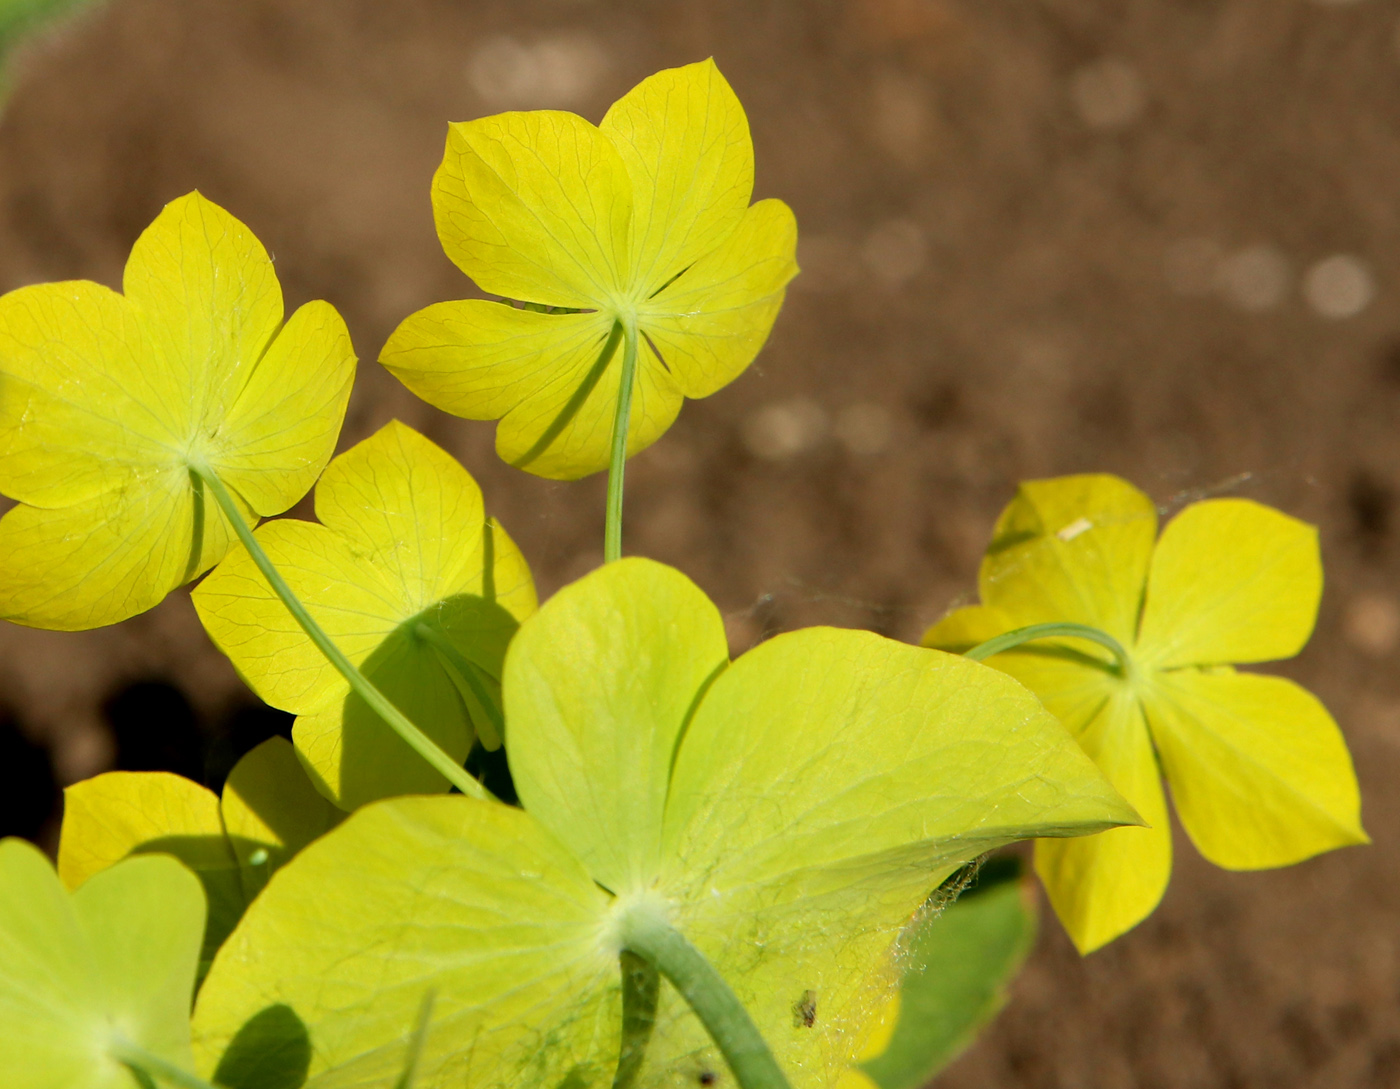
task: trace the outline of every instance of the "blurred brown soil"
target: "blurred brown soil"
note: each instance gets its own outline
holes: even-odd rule
[[[1203,864],[1183,838],[1166,903],[1146,925],[1087,961],[1076,957],[1052,920],[998,1024],[939,1083],[950,1088],[1400,1087],[1400,581],[1400,427],[1400,8],[1387,0],[471,0],[120,0],[28,50],[0,129],[0,289],[71,276],[117,284],[130,242],[166,201],[196,186],[246,221],[273,251],[290,305],[326,297],[344,312],[364,362],[344,437],[349,444],[397,415],[462,457],[549,592],[601,560],[603,480],[554,484],[507,469],[492,454],[492,426],[451,419],[416,401],[373,362],[389,331],[412,309],[472,291],[436,245],[427,196],[447,122],[509,107],[564,106],[596,119],[611,100],[653,69],[714,54],[749,109],[759,159],[758,194],[788,199],[801,222],[803,272],[761,360],[728,390],[686,407],[677,426],[629,471],[627,548],[681,566],[723,606],[738,650],[770,632],[813,622],[868,627],[908,640],[969,593],[992,521],[1020,478],[1105,469],[1135,480],[1169,512],[1195,496],[1225,492],[1254,497],[1321,525],[1329,582],[1315,643],[1283,671],[1315,689],[1341,720],[1356,756],[1374,843],[1273,874],[1227,874]],[[182,593],[147,615],[105,631],[65,635],[0,628],[0,701],[26,737],[50,748],[61,782],[101,771],[114,757],[103,702],[135,681],[168,681],[187,696],[197,721],[223,721],[251,698],[204,638]]]

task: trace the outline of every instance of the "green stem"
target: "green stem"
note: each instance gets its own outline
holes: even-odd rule
[[[624,948],[652,964],[685,999],[718,1046],[741,1089],[790,1089],[788,1081],[749,1015],[721,975],[677,930],[651,912],[638,910],[625,915],[622,936]]]
[[[476,724],[477,732],[486,750],[493,751],[501,746],[505,728],[502,712],[483,680],[479,668],[465,657],[441,630],[420,621],[414,628],[415,634],[429,644],[440,654],[448,668],[458,675],[471,692],[481,706],[489,722]]]
[[[622,1031],[619,1058],[612,1089],[630,1089],[640,1072],[655,1022],[659,993],[659,978],[656,967],[642,957],[624,949],[619,956],[623,987]]]
[[[625,467],[627,456],[627,445],[638,348],[638,333],[634,323],[624,322],[624,349],[613,429],[606,504],[605,540],[604,557],[607,563],[621,558],[622,515]]]
[[[1032,625],[1013,630],[979,644],[965,652],[964,656],[979,661],[1012,649],[1034,640],[1056,637],[1075,637],[1095,642],[1111,651],[1115,656],[1119,670],[1126,674],[1130,667],[1130,659],[1124,648],[1111,636],[1099,629],[1090,626],[1068,622],[1051,622]]]
[[[294,594],[261,547],[216,473],[204,466],[191,466],[191,471],[201,479],[212,493],[246,549],[270,586],[318,649],[349,683],[353,691],[395,731],[403,740],[464,794],[481,799],[489,796],[483,787],[396,707],[346,656],[325,633]]]
[[[131,1041],[119,1036],[111,1043],[111,1055],[120,1062],[151,1079],[157,1078],[180,1089],[217,1089],[213,1085],[160,1057],[149,1052]]]

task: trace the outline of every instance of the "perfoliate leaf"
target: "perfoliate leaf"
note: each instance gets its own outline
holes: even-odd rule
[[[439,997],[421,1068],[423,1086],[515,1087],[606,1084],[615,1067],[620,1033],[619,921],[633,911],[662,912],[728,978],[798,1088],[830,1085],[841,1075],[893,980],[892,943],[927,895],[956,867],[995,845],[1026,836],[1081,834],[1137,819],[1059,725],[1021,685],[978,663],[857,632],[818,629],[777,637],[726,668],[716,610],[682,575],[646,560],[622,560],[592,573],[527,618],[509,652],[503,681],[511,766],[526,812],[459,797],[391,800],[368,808],[313,845],[279,873],[219,955],[195,1012],[202,1065],[212,1069],[241,1031],[269,1009],[287,1008],[303,1028],[315,1089],[391,1077],[403,1057],[417,1004],[430,987]],[[724,1065],[699,1024],[667,989],[638,1085],[670,1085],[706,1073],[722,1081]]]
[[[534,611],[535,593],[528,569],[515,544],[485,514],[480,490],[465,468],[418,433],[395,421],[332,461],[315,490],[319,524],[286,519],[259,527],[257,541],[317,622],[361,670],[450,755],[463,760],[488,719],[470,684],[475,679],[495,701],[505,649],[521,618]],[[447,781],[383,724],[324,658],[240,547],[192,593],[206,631],[264,701],[298,715],[294,742],[321,793],[346,810],[388,795],[447,790]]]
[[[750,206],[754,159],[747,121],[737,98],[711,60],[653,74],[612,106],[599,127],[563,111],[508,113],[452,126],[432,191],[438,234],[449,257],[485,291],[526,305],[525,310],[477,300],[441,303],[408,317],[386,344],[380,360],[416,394],[449,412],[475,419],[501,419],[496,445],[502,459],[538,475],[569,480],[606,467],[620,379],[623,326],[637,329],[639,357],[627,445],[629,454],[644,449],[671,425],[685,396],[707,396],[741,374],[763,345],[793,274],[796,230],[791,210],[773,199]]]
[[[286,1049],[310,1040],[309,1089],[390,1084],[403,1067],[423,995],[435,990],[433,1027],[419,1060],[418,1084],[423,1087],[558,1086],[575,1071],[589,1085],[609,1077],[617,1052],[619,996],[616,962],[599,938],[609,899],[565,848],[527,813],[502,804],[452,797],[395,799],[362,809],[279,872],[221,953],[200,995],[193,1020],[199,1067],[212,1073],[244,1026],[270,1009],[286,1009],[277,1043]]]
[[[68,889],[76,890],[94,876],[133,854],[172,854],[194,872],[203,886],[208,905],[207,927],[200,960],[207,964],[242,915],[248,903],[237,861],[221,820],[218,797],[206,788],[180,776],[164,772],[108,772],[65,788],[57,874]]]
[[[70,896],[41,852],[21,840],[0,840],[0,1025],[0,1068],[14,1089],[50,1089],[77,1085],[87,1089],[141,1089],[135,1074],[113,1057],[112,1047],[120,1036],[169,1063],[192,1068],[188,1016],[205,917],[199,881],[172,858],[157,856],[128,859],[94,876]]]
[[[123,295],[86,281],[34,285],[0,296],[0,491],[21,502],[0,523],[0,617],[31,626],[74,630],[110,624],[145,610],[217,562],[233,544],[233,529],[190,472],[196,464],[217,471],[247,519],[281,513],[306,493],[333,451],[353,377],[354,356],[342,321],[331,306],[318,302],[301,307],[283,326],[283,300],[270,259],[245,226],[198,193],[172,201],[135,243],[126,270]]]
[[[999,880],[991,877],[988,865],[979,876],[978,884],[942,911],[919,920],[901,940],[906,965],[898,993],[899,999],[883,1038],[867,1043],[868,1056],[859,1066],[882,1089],[920,1089],[970,1044],[977,1030],[993,1018],[1006,1001],[1005,987],[1020,969],[1030,951],[1037,928],[1037,915],[1016,866],[1012,874]]]
[[[561,590],[549,603],[549,623],[523,626],[511,655],[506,711],[511,731],[510,764],[521,803],[559,836],[604,887],[616,894],[640,891],[654,882],[661,863],[662,825],[677,742],[695,710],[696,697],[729,662],[722,617],[704,593],[680,572],[660,564],[628,562],[625,577],[611,579],[610,594],[597,593],[597,581],[585,579]]]
[[[1296,654],[1312,630],[1321,590],[1321,569],[1315,529],[1270,509],[1246,500],[1208,500],[1188,506],[1169,523],[1154,548],[1155,512],[1149,499],[1118,478],[1092,475],[1025,483],[1002,516],[982,567],[982,605],[956,611],[928,631],[924,643],[961,651],[1014,628],[1042,622],[1070,621],[1094,626],[1116,637],[1131,659],[1124,671],[1106,650],[1080,638],[1045,639],[996,656],[989,662],[1025,683],[1066,724],[1119,791],[1136,807],[1151,827],[1117,829],[1086,840],[1038,843],[1035,862],[1057,913],[1082,953],[1105,944],[1150,914],[1166,889],[1171,863],[1171,841],[1161,771],[1166,777],[1187,832],[1206,858],[1236,870],[1285,865],[1335,847],[1366,842],[1352,762],[1336,725],[1318,701],[1289,682],[1217,669],[1225,662],[1252,662]]]

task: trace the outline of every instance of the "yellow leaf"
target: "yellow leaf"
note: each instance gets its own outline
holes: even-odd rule
[[[1168,885],[1171,867],[1171,833],[1160,773],[1139,703],[1130,694],[1102,691],[1097,706],[1081,707],[1079,714],[1062,719],[1112,784],[1148,824],[1144,827],[1125,827],[1074,840],[1038,840],[1035,849],[1035,866],[1058,917],[1081,954],[1086,954],[1110,942],[1145,919],[1158,905]]]
[[[454,759],[464,760],[486,715],[452,657],[458,655],[490,694],[496,697],[504,651],[519,621],[536,607],[533,584],[523,558],[507,534],[485,516],[480,488],[454,458],[396,420],[331,462],[315,491],[319,524],[283,519],[260,527],[256,538],[308,611],[349,658]],[[245,550],[234,551],[192,595],[205,629],[264,701],[300,716],[293,730],[297,749],[325,796],[346,809],[392,794],[444,791],[448,783],[378,719],[327,661],[267,584]],[[434,639],[449,643],[448,658]]]
[[[1070,621],[1098,627],[1126,645],[1135,638],[1140,601],[1156,532],[1156,510],[1147,496],[1118,478],[1106,475],[1084,475],[1025,482],[1001,516],[981,568],[979,581],[982,603],[1002,609],[1017,627],[1043,622]]]
[[[439,236],[447,253],[483,290],[523,304],[520,311],[478,301],[439,304],[408,317],[388,340],[380,360],[415,393],[447,411],[472,419],[501,419],[496,446],[503,459],[538,476],[574,480],[608,465],[627,336],[638,352],[627,447],[632,455],[656,440],[673,423],[685,396],[708,396],[740,374],[762,347],[782,302],[786,284],[796,272],[793,213],[777,200],[749,206],[753,178],[752,146],[743,109],[711,60],[657,73],[614,104],[599,128],[572,114],[549,111],[503,114],[453,126],[433,189]]]
[[[279,514],[300,499],[332,454],[356,363],[341,318],[323,302],[302,307],[282,328],[283,304],[271,261],[246,226],[195,192],[170,203],[138,240],[127,265],[124,296],[85,281],[25,287],[0,298],[0,490],[22,502],[0,521],[0,617],[32,626],[73,630],[110,624],[145,610],[217,562],[233,544],[233,529],[191,473],[196,465],[218,470],[244,516]]]
[[[1241,499],[1219,499],[1196,503],[1183,510],[1168,524],[1154,553],[1141,629],[1142,654],[1162,666],[1257,662],[1291,657],[1300,651],[1312,632],[1322,590],[1322,571],[1316,528],[1257,503]]]
[[[1149,704],[1149,720],[1181,821],[1203,856],[1227,869],[1246,870],[1284,866],[1338,847],[1370,842],[1360,823],[1360,798],[1351,759],[1335,722],[1315,697],[1287,679],[1223,670],[1201,671],[1187,669],[1161,673],[1155,683],[1160,696]]]
[[[244,894],[250,902],[262,890],[272,873],[313,840],[339,824],[345,814],[316,791],[290,743],[280,737],[272,737],[243,756],[231,771],[223,789],[220,811],[230,846],[238,862]]]

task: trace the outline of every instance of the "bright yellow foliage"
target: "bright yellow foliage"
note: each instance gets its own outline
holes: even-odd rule
[[[232,527],[190,472],[196,464],[216,471],[249,521],[286,511],[309,489],[333,452],[353,378],[355,361],[344,323],[326,302],[307,303],[286,320],[274,267],[262,246],[243,224],[196,192],[171,202],[135,243],[126,267],[123,294],[87,281],[38,284],[0,296],[0,492],[21,502],[0,521],[0,618],[36,627],[70,630],[105,626],[143,611],[220,560],[234,541]]]
[[[1101,947],[1151,914],[1166,889],[1171,867],[1171,841],[1163,774],[1185,829],[1204,856],[1229,870],[1280,867],[1341,846],[1369,842],[1360,824],[1358,787],[1349,755],[1337,726],[1318,700],[1288,679],[1236,672],[1232,665],[1291,657],[1304,646],[1315,621],[1323,581],[1315,529],[1251,500],[1221,499],[1196,502],[1176,516],[1157,540],[1156,509],[1146,496],[1115,476],[1088,475],[1027,482],[1002,514],[980,572],[981,605],[958,610],[928,631],[925,645],[961,651],[1007,631],[1037,623],[1070,621],[1096,627],[1117,639],[1132,659],[1126,674],[1114,667],[1111,653],[1086,640],[1060,639],[1029,643],[988,660],[1028,685],[1063,722],[1150,827],[1115,829],[1089,838],[1037,842],[1035,863],[1057,913],[1082,953]]]
[[[452,126],[432,191],[438,234],[449,257],[485,292],[527,305],[522,308],[482,299],[439,303],[407,318],[389,340],[380,360],[414,392],[442,409],[472,419],[500,419],[496,447],[503,460],[541,476],[571,480],[607,466],[622,360],[621,329],[637,329],[639,354],[628,434],[629,456],[652,444],[673,422],[685,397],[706,397],[737,377],[762,348],[796,268],[796,224],[788,206],[772,198],[750,206],[754,154],[745,115],[738,99],[711,60],[653,74],[613,105],[598,127],[566,111],[506,113]]]

